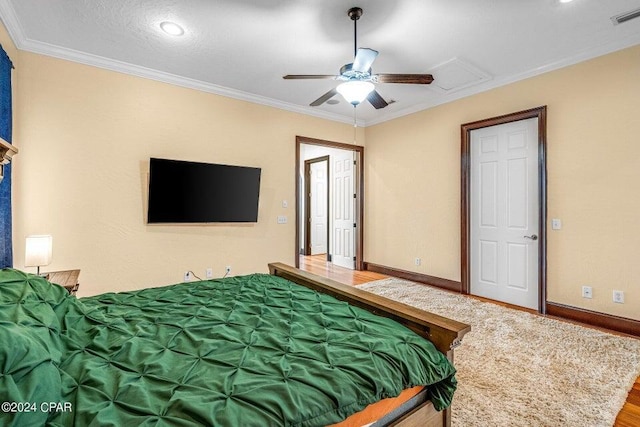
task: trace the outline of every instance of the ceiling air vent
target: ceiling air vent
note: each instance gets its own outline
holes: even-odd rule
[[[611,19],[614,25],[616,25],[624,23],[636,18],[640,17],[640,9],[637,9],[611,17]]]

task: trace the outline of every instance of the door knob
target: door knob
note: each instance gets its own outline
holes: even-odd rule
[[[538,236],[534,234],[530,235],[532,236],[522,236],[525,238],[530,239],[534,241],[538,239]]]

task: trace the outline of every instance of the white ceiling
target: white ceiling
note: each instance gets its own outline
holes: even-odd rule
[[[353,60],[353,24],[345,12],[352,6],[362,6],[364,14],[358,23],[358,44],[381,52],[373,65],[373,73],[433,73],[436,80],[431,86],[388,84],[378,84],[377,89],[385,99],[397,101],[384,109],[376,110],[366,102],[356,108],[359,125],[371,125],[640,43],[640,18],[618,25],[612,25],[612,16],[640,8],[640,0],[576,0],[565,4],[552,0],[322,0],[0,0],[0,16],[18,48],[224,95],[345,122],[353,122],[353,107],[338,96],[339,104],[308,107],[309,103],[339,83],[332,80],[282,80],[284,74],[337,74],[340,67]],[[159,22],[175,21],[187,31],[180,37],[169,36],[159,29]],[[598,75],[594,76],[594,84],[603,84]]]

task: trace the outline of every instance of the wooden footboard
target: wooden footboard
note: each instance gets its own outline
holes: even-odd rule
[[[460,344],[463,336],[471,329],[469,325],[428,312],[416,308],[393,300],[367,292],[356,287],[342,284],[333,280],[309,273],[281,263],[271,263],[269,266],[270,274],[278,276],[312,289],[328,294],[338,299],[367,310],[377,315],[391,318],[405,326],[434,343],[437,349],[448,356],[452,356],[452,350]]]
[[[367,292],[356,287],[342,284],[333,280],[312,274],[281,263],[269,263],[270,274],[281,277],[301,285],[332,296],[338,299],[367,310],[377,315],[390,318],[404,325],[418,334],[434,343],[437,349],[443,353],[453,362],[453,349],[460,344],[463,336],[472,329],[469,325],[450,319],[380,296]],[[400,426],[404,427],[421,426],[450,426],[450,409],[440,412],[436,411],[431,403],[423,399],[415,401],[398,414],[389,417],[390,419],[374,423],[374,426]]]

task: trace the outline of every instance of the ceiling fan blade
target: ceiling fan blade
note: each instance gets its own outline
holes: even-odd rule
[[[287,75],[283,76],[283,79],[334,79],[339,76],[333,75]]]
[[[433,82],[433,76],[430,74],[379,74],[372,76],[373,83],[390,83],[413,84],[429,84]]]
[[[384,108],[388,105],[389,105],[376,90],[374,90],[368,94],[367,100],[372,104],[372,105],[375,109],[379,109]]]
[[[337,94],[337,90],[334,88],[329,91],[311,103],[310,106],[318,106],[324,103],[330,99]]]
[[[378,54],[378,52],[372,49],[366,48],[359,48],[353,61],[352,70],[362,72],[368,72],[370,68]]]

